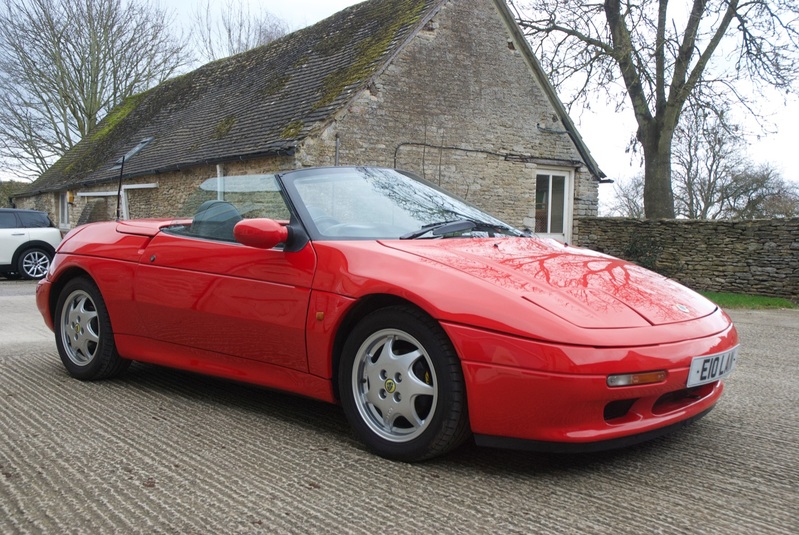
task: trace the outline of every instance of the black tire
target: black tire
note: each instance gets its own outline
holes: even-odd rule
[[[92,281],[84,278],[76,278],[66,284],[59,295],[54,320],[55,339],[61,360],[70,375],[80,380],[97,380],[117,376],[126,370],[131,361],[120,357],[116,349],[110,318],[100,291]]]
[[[46,274],[53,256],[47,250],[35,247],[26,250],[21,253],[18,259],[17,266],[17,272],[22,278],[36,280],[43,278]]]
[[[403,305],[379,310],[367,316],[356,325],[345,343],[339,369],[339,385],[341,400],[346,416],[359,438],[376,454],[390,459],[409,462],[427,459],[440,455],[460,445],[470,435],[465,387],[460,361],[449,339],[436,321],[419,310]]]

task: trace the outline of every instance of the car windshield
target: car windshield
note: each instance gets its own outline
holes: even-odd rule
[[[491,216],[462,200],[419,178],[392,169],[362,168],[331,168],[291,172],[281,178],[314,239],[415,239],[460,237],[523,236],[522,232]]]

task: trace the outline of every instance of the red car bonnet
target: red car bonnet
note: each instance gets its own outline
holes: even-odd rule
[[[707,316],[717,310],[715,305],[694,292],[662,276],[634,264],[585,249],[561,245],[556,241],[525,238],[510,239],[454,239],[430,241],[385,241],[383,245],[437,262],[471,275],[518,295],[581,328],[627,328],[683,322]]]

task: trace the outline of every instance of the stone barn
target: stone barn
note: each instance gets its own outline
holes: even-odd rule
[[[119,191],[119,211],[122,218],[171,216],[197,184],[211,176],[265,173],[312,166],[373,165],[406,169],[434,182],[516,226],[529,228],[538,234],[570,242],[577,236],[576,218],[597,215],[598,184],[603,177],[503,0],[368,0],[267,45],[207,65],[121,102],[92,132],[16,198],[16,206],[46,210],[64,231],[86,222],[116,218]],[[137,146],[140,150],[120,167],[119,160]]]

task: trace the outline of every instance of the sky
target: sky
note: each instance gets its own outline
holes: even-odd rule
[[[612,179],[629,179],[643,171],[636,159],[625,153],[628,141],[636,128],[632,113],[629,109],[619,113],[614,112],[612,105],[595,103],[591,112],[572,113],[572,118],[585,142],[601,169]],[[758,140],[753,139],[748,150],[749,157],[756,163],[770,163],[787,179],[799,181],[799,169],[793,164],[797,141],[799,137],[799,99],[795,98],[785,105],[780,95],[770,95],[762,98],[765,113],[771,115],[766,120],[774,131]],[[249,3],[252,10],[261,8],[284,20],[294,30],[311,25],[361,0],[239,0]],[[197,6],[199,0],[172,0],[165,3],[175,11],[178,19],[189,20],[190,14]],[[600,202],[606,206],[613,198],[613,186],[603,185],[600,190]],[[744,124],[752,124],[753,119],[744,117]],[[223,0],[210,0],[212,4],[222,4]]]
[[[591,110],[572,114],[572,119],[596,161],[609,178],[625,180],[643,172],[638,157],[632,157],[626,153],[628,141],[635,131],[636,126],[632,111],[628,109],[617,113],[612,104],[594,103]],[[799,100],[795,97],[786,104],[780,95],[773,94],[757,99],[763,102],[763,110],[766,115],[765,122],[771,132],[756,139],[756,134],[762,134],[751,117],[742,117],[742,122],[753,131],[747,153],[755,164],[769,163],[787,179],[799,181],[799,169],[794,164],[793,152],[799,140]],[[251,8],[260,7],[286,21],[292,30],[301,29],[362,0],[242,0],[250,3]],[[613,200],[613,185],[603,185],[600,190],[600,199],[604,206]],[[193,6],[196,0],[176,0],[176,5]],[[210,0],[217,3],[222,0]]]
[[[267,11],[286,21],[292,29],[298,29],[307,26],[325,18],[349,6],[359,3],[360,0],[257,0],[253,5],[260,5]]]

